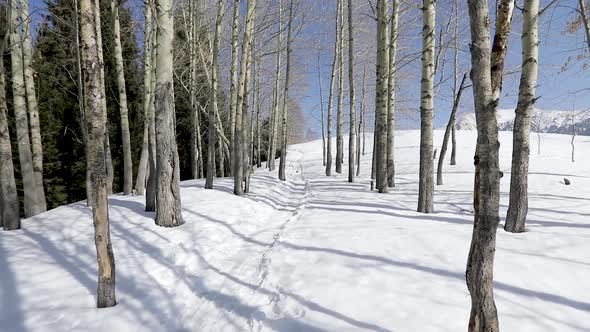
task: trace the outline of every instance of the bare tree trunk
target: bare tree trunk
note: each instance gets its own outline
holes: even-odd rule
[[[88,133],[88,165],[90,169],[90,177],[92,185],[92,205],[98,268],[97,308],[102,308],[116,306],[115,285],[115,262],[111,244],[108,209],[106,162],[105,150],[106,130],[106,113],[103,107],[103,99],[105,99],[105,92],[102,88],[101,68],[104,66],[99,57],[99,37],[97,33],[100,27],[95,15],[99,10],[98,0],[80,0],[81,14],[81,24],[82,58],[84,74],[85,107]]]
[[[336,154],[336,173],[342,173],[343,154],[344,150],[343,144],[343,109],[344,69],[343,52],[344,54],[343,41],[344,20],[343,11],[343,0],[337,0],[338,12],[337,14],[340,19],[337,39],[338,43],[338,77],[338,90],[337,113],[337,139],[336,143],[337,147]]]
[[[105,115],[105,123],[106,127],[105,132],[105,158],[107,175],[106,176],[106,181],[107,195],[113,194],[113,187],[114,173],[110,145],[108,122],[108,118],[106,97],[101,100],[102,109]],[[99,62],[104,64],[102,41],[102,33],[100,27],[101,25],[100,8],[97,4],[94,8],[94,18],[96,23],[94,27],[96,31],[96,38],[98,50],[98,56]],[[104,66],[100,68],[101,91],[106,91],[104,68]]]
[[[135,189],[138,195],[143,195],[146,184],[146,175],[148,171],[149,147],[149,133],[150,119],[149,114],[152,100],[151,93],[152,61],[151,57],[152,28],[152,17],[151,8],[148,1],[145,1],[145,13],[144,20],[145,24],[144,35],[144,97],[143,101],[144,117],[144,129],[142,149],[139,164]]]
[[[39,201],[39,196],[37,193],[37,185],[34,170],[29,135],[29,126],[26,105],[25,86],[23,74],[22,48],[21,39],[19,32],[18,23],[17,0],[11,0],[10,5],[10,37],[11,51],[10,49],[12,71],[13,108],[14,112],[20,165],[23,183],[25,217],[31,217],[44,211],[42,206]]]
[[[421,92],[421,103],[420,107],[421,113],[420,158],[419,187],[419,195],[417,212],[430,213],[434,212],[433,205],[433,193],[434,189],[433,172],[433,128],[434,106],[434,93],[433,89],[434,77],[435,28],[435,0],[423,0],[423,17],[424,27],[422,31],[422,69]]]
[[[210,99],[211,107],[209,111],[208,147],[207,170],[207,176],[205,186],[206,189],[213,189],[213,179],[216,171],[215,162],[215,152],[216,138],[217,134],[215,128],[216,120],[216,116],[219,111],[217,98],[218,92],[218,57],[221,31],[224,9],[224,4],[223,0],[218,0],[217,5],[217,12],[212,54],[212,64],[211,83],[212,91],[210,95],[211,101]]]
[[[78,1],[74,0],[73,30],[73,35],[75,46],[77,73],[77,89],[80,120],[80,126],[85,147],[85,155],[88,156],[88,136],[87,132],[84,105],[83,77],[81,60],[80,47],[79,26]],[[89,173],[89,168],[86,164],[86,180],[85,184],[86,188],[87,206],[90,206],[92,201],[91,196],[92,191]]]
[[[255,15],[256,0],[247,0],[247,5],[246,20],[243,37],[240,76],[237,94],[237,101],[235,117],[235,131],[233,145],[234,143],[233,157],[234,194],[239,195],[243,195],[244,167],[244,135],[243,110],[244,100],[246,96],[247,88],[247,77],[249,69],[249,60],[252,46]]]
[[[114,53],[115,57],[118,95],[119,99],[120,122],[121,128],[123,155],[124,172],[123,191],[125,195],[130,195],[133,187],[133,179],[130,134],[128,115],[127,99],[124,70],[120,32],[119,14],[117,0],[111,0],[111,10],[113,17]]]
[[[385,193],[388,191],[387,182],[387,131],[388,113],[387,109],[388,91],[388,79],[389,75],[388,68],[389,64],[388,39],[388,8],[388,0],[377,0],[377,49],[376,72],[376,116],[375,120],[376,126],[376,131],[374,147],[376,186],[377,190],[381,193]]]
[[[240,0],[234,0],[231,47],[231,60],[230,75],[231,79],[230,90],[230,146],[231,156],[229,160],[230,165],[229,170],[230,174],[234,171],[235,149],[234,144],[235,140],[236,118],[236,113],[238,106],[238,77],[238,49],[239,45],[238,41],[239,29],[239,23],[240,13],[239,9],[240,5]]]
[[[590,50],[590,24],[587,12],[585,7],[584,0],[578,0],[579,2],[579,10],[583,23],[586,36],[586,41],[588,46],[589,52]]]
[[[331,176],[332,172],[332,123],[333,107],[334,91],[335,79],[337,67],[337,63],[339,56],[340,51],[339,46],[339,41],[338,39],[340,35],[339,32],[341,15],[339,14],[340,10],[339,2],[338,4],[337,2],[336,11],[335,27],[336,35],[334,47],[334,54],[333,58],[331,74],[330,79],[329,94],[327,114],[327,135],[326,158],[326,163],[325,172],[326,176]]]
[[[441,151],[439,157],[437,169],[437,185],[443,185],[443,175],[442,177],[444,159],[446,154],[449,138],[450,135],[455,122],[457,112],[463,90],[464,90],[467,74],[464,74],[459,88],[454,98],[453,106],[449,120],[445,130]]]
[[[156,178],[158,183],[156,197],[156,216],[155,221],[158,226],[169,227],[179,226],[184,223],[181,211],[181,203],[179,183],[180,179],[180,165],[176,142],[173,76],[173,51],[172,47],[174,35],[173,28],[173,0],[156,0],[157,14],[157,42],[155,103],[156,107],[155,113],[156,147]]]
[[[502,75],[512,14],[513,0],[502,0],[499,5],[496,17],[496,32],[493,49],[490,44],[488,0],[471,0],[468,2],[471,30],[471,78],[473,89],[478,135],[475,158],[474,203],[474,227],[466,271],[466,281],[471,297],[471,311],[468,331],[499,331],[499,326],[493,292],[493,268],[497,227],[499,222],[499,194],[501,173],[499,169],[499,147],[496,111],[502,83]]]
[[[360,176],[361,154],[361,132],[362,134],[362,153],[364,156],[365,144],[365,130],[366,96],[366,65],[363,69],[363,79],[361,97],[360,113],[358,129],[357,136],[357,164],[356,177]]]
[[[352,0],[348,0],[348,28],[349,41],[348,45],[349,49],[349,69],[348,67],[349,75],[349,92],[350,98],[349,105],[350,103],[349,120],[350,124],[349,135],[349,158],[348,162],[349,166],[348,179],[349,182],[354,182],[355,170],[356,139],[356,123],[355,100],[354,73],[354,62],[353,31],[353,5]]]
[[[519,96],[513,130],[513,146],[509,204],[504,229],[509,232],[517,233],[524,232],[528,205],[528,170],[530,150],[530,128],[534,109],[538,70],[538,51],[539,43],[538,32],[539,0],[528,0],[524,1],[522,44],[522,67],[519,91]]]
[[[281,137],[282,141],[281,148],[281,156],[279,168],[279,180],[286,181],[286,162],[287,152],[288,130],[288,106],[289,94],[290,74],[292,33],[294,0],[290,0],[287,34],[286,64],[286,70],[285,83],[283,95],[282,116],[282,132]]]
[[[394,157],[395,121],[395,75],[396,67],[397,49],[398,29],[400,0],[394,2],[393,14],[391,22],[390,33],[390,42],[388,50],[389,54],[388,65],[388,89],[387,112],[387,183],[388,187],[395,187],[395,161]]]
[[[34,73],[32,66],[32,51],[30,27],[30,18],[28,5],[28,0],[20,0],[20,13],[23,33],[22,40],[24,74],[24,78],[30,124],[31,143],[33,167],[35,177],[36,191],[38,197],[37,201],[41,212],[47,211],[43,179],[43,157],[41,133],[38,106],[35,88]]]
[[[456,97],[458,86],[458,82],[459,54],[459,42],[458,44],[459,36],[459,7],[458,0],[453,0],[455,24],[454,25],[454,63],[453,90],[454,100]],[[450,165],[456,165],[456,133],[455,124],[456,116],[451,124],[452,147],[451,152]]]
[[[267,163],[269,164],[269,170],[273,171],[275,168],[276,147],[278,143],[277,136],[277,127],[279,110],[280,96],[281,65],[282,34],[282,0],[278,1],[279,8],[278,25],[276,59],[276,69],[274,91],[273,107],[271,111],[269,142],[269,155]]]
[[[7,231],[12,230],[20,229],[21,225],[19,210],[19,203],[14,174],[14,168],[12,158],[12,151],[8,127],[7,112],[8,114],[6,95],[6,85],[3,58],[0,56],[0,227]],[[7,39],[0,41],[0,54],[4,54],[5,47]]]
[[[148,179],[146,183],[145,206],[145,211],[152,212],[156,212],[156,197],[158,188],[156,157],[156,133],[155,124],[156,78],[157,56],[157,27],[155,21],[155,13],[152,13],[153,19],[152,18],[151,43],[150,47],[151,51],[151,64],[150,101],[147,120],[148,124]],[[155,5],[153,0],[146,0],[146,6],[151,7]]]
[[[320,53],[321,47],[318,41],[318,52],[317,56],[318,70],[319,95],[320,99],[321,125],[322,143],[322,156],[323,166],[326,167],[326,146],[325,127],[323,96],[323,92],[321,70],[322,72],[320,57]]]

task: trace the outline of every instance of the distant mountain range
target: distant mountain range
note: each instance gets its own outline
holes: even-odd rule
[[[571,134],[575,131],[576,135],[581,135],[590,136],[590,110],[576,111],[548,111],[535,109],[531,125],[531,131],[536,132],[566,134]],[[497,110],[498,127],[500,131],[512,131],[515,114],[514,109]],[[457,115],[456,130],[476,130],[476,121],[474,113],[465,113]]]

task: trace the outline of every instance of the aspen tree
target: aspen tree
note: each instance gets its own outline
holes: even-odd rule
[[[435,0],[423,0],[423,20],[424,24],[422,32],[422,70],[420,107],[421,119],[420,150],[419,189],[418,205],[417,212],[430,213],[434,212],[433,203],[433,193],[434,189],[433,174],[433,129],[434,107],[434,72],[435,66],[434,62],[435,48],[435,21],[436,9]]]
[[[350,125],[349,130],[349,158],[348,162],[349,166],[348,179],[349,182],[354,182],[355,171],[356,147],[356,122],[355,99],[354,74],[354,62],[353,31],[353,4],[352,0],[348,0],[348,29],[349,41],[348,45],[349,49],[349,58],[348,56],[349,63],[348,67],[349,81],[349,104],[350,102],[349,121]]]
[[[396,0],[393,5],[394,7],[390,27],[390,41],[388,50],[389,54],[388,79],[387,121],[387,183],[388,187],[395,187],[395,169],[394,150],[395,116],[395,74],[396,70],[397,48],[399,17],[399,9],[401,0]]]
[[[237,93],[237,101],[235,117],[235,131],[233,145],[233,156],[234,195],[242,195],[244,191],[243,187],[244,175],[244,143],[245,132],[244,134],[243,111],[244,99],[246,98],[248,73],[250,65],[249,61],[250,57],[255,18],[255,14],[256,0],[247,0],[246,20],[243,37],[240,76]]]
[[[276,70],[275,77],[273,106],[271,111],[269,141],[269,155],[268,160],[269,170],[273,171],[275,168],[276,145],[278,144],[277,135],[277,129],[278,123],[277,118],[279,113],[280,93],[281,67],[282,34],[282,11],[283,1],[279,0],[278,3],[279,8],[278,15],[278,29],[277,38],[276,61]]]
[[[176,142],[173,71],[173,49],[174,29],[173,0],[156,0],[157,16],[157,40],[155,104],[156,157],[156,179],[157,183],[156,200],[156,216],[155,221],[158,226],[169,227],[179,226],[184,223],[181,211],[180,184],[180,165]]]
[[[32,40],[30,29],[30,17],[28,0],[20,0],[20,15],[22,27],[22,42],[24,77],[28,112],[31,138],[31,144],[33,168],[35,179],[37,198],[37,203],[41,212],[47,211],[43,177],[43,154],[39,114],[38,105],[35,88],[34,73],[32,66],[33,57]]]
[[[387,192],[387,119],[388,79],[389,75],[388,70],[389,57],[388,46],[388,21],[387,16],[388,8],[388,4],[386,0],[377,0],[377,48],[376,71],[376,116],[375,118],[376,130],[374,146],[374,157],[376,185],[376,189],[381,193]]]
[[[504,229],[509,232],[517,233],[525,231],[525,225],[528,208],[528,175],[530,148],[530,133],[531,121],[534,111],[536,85],[537,87],[539,41],[538,32],[539,0],[525,0],[523,11],[522,54],[522,65],[520,82],[518,103],[515,111],[516,115],[514,120],[513,135],[512,163],[510,185],[509,204]]]
[[[325,172],[326,176],[331,176],[332,172],[332,127],[333,109],[334,89],[338,58],[340,53],[338,36],[339,36],[340,23],[341,15],[339,15],[340,10],[339,3],[342,0],[337,0],[336,8],[335,25],[335,34],[336,36],[334,44],[334,54],[332,63],[330,79],[328,104],[327,113],[327,135],[326,158],[326,163]]]
[[[337,147],[336,152],[336,173],[342,173],[342,167],[344,151],[343,128],[343,105],[344,73],[344,68],[343,55],[344,51],[343,46],[343,32],[344,28],[343,3],[344,0],[337,0],[338,11],[337,15],[339,18],[339,26],[337,39],[338,55],[337,64],[338,62],[338,86],[337,109],[337,121],[336,126],[337,132],[336,143]]]
[[[284,86],[282,111],[281,155],[279,169],[279,180],[286,181],[286,164],[287,152],[288,130],[288,108],[291,62],[291,56],[292,30],[294,10],[294,0],[289,0],[289,13],[287,25],[287,32],[286,65],[285,85]]]
[[[123,173],[123,191],[125,195],[130,195],[133,187],[133,178],[131,148],[129,123],[128,114],[127,98],[124,69],[121,40],[120,24],[119,17],[119,10],[117,0],[111,0],[111,8],[113,24],[114,46],[115,68],[117,79],[118,100],[120,116],[121,134],[122,140],[124,172]]]
[[[89,174],[92,186],[92,206],[98,267],[97,308],[102,308],[116,306],[115,285],[115,261],[111,243],[108,208],[105,139],[106,141],[106,113],[102,103],[105,98],[105,91],[102,87],[101,69],[103,65],[99,55],[99,36],[97,32],[100,28],[99,23],[96,19],[96,12],[100,12],[98,0],[80,0],[81,22],[80,26],[82,65],[84,77],[86,124],[88,132],[88,166],[90,170]]]
[[[215,172],[215,146],[217,133],[215,129],[216,120],[216,116],[219,112],[218,107],[218,102],[217,98],[218,94],[218,57],[221,32],[221,27],[223,18],[224,6],[223,0],[218,0],[217,5],[217,10],[212,55],[211,85],[212,89],[210,96],[210,101],[211,107],[209,111],[208,145],[207,172],[205,187],[207,189],[213,189],[213,180]]]

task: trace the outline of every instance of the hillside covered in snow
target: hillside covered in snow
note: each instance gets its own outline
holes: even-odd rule
[[[534,132],[564,134],[571,135],[574,131],[576,135],[581,135],[590,136],[590,110],[574,111],[548,111],[535,109],[531,124],[531,131]],[[515,114],[514,109],[503,109],[497,111],[498,128],[502,131],[512,131]],[[476,130],[476,121],[474,113],[464,113],[457,116],[456,125],[456,129],[461,130]]]
[[[156,227],[152,213],[144,212],[143,196],[111,196],[109,209],[116,266],[117,307],[96,310],[96,283],[97,269],[91,211],[83,202],[61,207],[23,221],[21,230],[0,233],[0,332],[73,331],[415,331],[466,331],[471,307],[464,274],[472,231],[472,208],[474,131],[458,131],[458,165],[445,165],[445,185],[435,187],[435,214],[417,214],[419,131],[398,131],[396,135],[397,186],[386,195],[370,191],[371,136],[367,137],[367,153],[362,157],[361,174],[356,183],[347,183],[346,173],[326,178],[322,164],[321,140],[295,145],[288,150],[287,182],[278,181],[276,175],[260,168],[252,178],[251,193],[239,197],[232,194],[232,178],[216,179],[214,190],[205,190],[203,181],[185,181],[181,185],[184,225],[171,229]],[[531,153],[527,233],[506,233],[499,227],[494,275],[495,295],[501,331],[588,331],[590,327],[590,161],[590,137],[580,137],[576,142],[579,155],[575,164],[570,161],[570,137],[544,133],[542,154]],[[512,138],[510,132],[501,132],[501,215],[505,216],[508,200]],[[440,146],[443,131],[435,131],[435,145]],[[572,182],[568,187],[562,183],[566,177]]]

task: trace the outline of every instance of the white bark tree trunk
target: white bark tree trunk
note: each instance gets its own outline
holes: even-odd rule
[[[504,229],[509,232],[517,233],[525,231],[525,224],[528,207],[528,172],[530,149],[530,133],[531,121],[534,110],[536,86],[537,86],[539,41],[538,32],[539,0],[525,0],[523,14],[522,53],[522,67],[519,91],[519,95],[513,131],[513,143],[509,203]]]
[[[148,124],[148,179],[146,183],[145,206],[145,211],[152,212],[156,211],[156,197],[158,184],[157,179],[156,154],[156,141],[155,118],[155,105],[156,95],[155,91],[156,87],[157,48],[157,27],[155,21],[155,15],[158,15],[153,11],[154,1],[152,0],[146,0],[146,6],[152,7],[152,18],[151,43],[150,47],[151,51],[151,63],[150,88],[151,94],[147,120]]]
[[[216,138],[217,134],[215,128],[216,120],[216,116],[219,112],[218,107],[218,102],[217,98],[218,92],[218,57],[224,8],[223,0],[218,0],[217,5],[217,12],[213,45],[211,57],[212,57],[211,83],[212,91],[210,95],[210,102],[211,106],[209,113],[208,146],[207,169],[207,174],[205,186],[206,189],[213,189],[213,180],[215,173],[215,152]]]
[[[41,212],[46,211],[46,202],[43,179],[43,157],[41,133],[38,106],[35,88],[34,73],[32,66],[32,39],[30,29],[30,17],[28,5],[28,0],[20,0],[20,12],[23,36],[22,35],[23,57],[24,77],[27,100],[28,111],[30,123],[32,158],[36,185],[37,199]]]
[[[17,0],[11,0],[10,7],[10,37],[11,51],[10,49],[12,72],[13,108],[14,112],[20,165],[23,183],[25,217],[31,217],[44,211],[42,205],[39,201],[38,189],[33,164],[29,132],[29,124],[26,106],[26,95],[24,78],[23,73],[23,64],[22,43],[18,26],[18,21]]]
[[[268,160],[269,170],[273,171],[275,168],[276,147],[278,143],[277,136],[277,130],[279,109],[280,97],[281,66],[282,35],[282,17],[283,11],[282,4],[282,0],[278,2],[279,9],[278,16],[278,26],[276,56],[276,70],[275,77],[273,107],[271,111],[269,142],[269,155]]]
[[[423,0],[423,18],[424,26],[422,32],[422,65],[421,98],[420,106],[421,118],[420,151],[419,192],[417,212],[430,213],[434,212],[433,203],[434,180],[433,177],[433,129],[434,107],[434,93],[433,88],[434,84],[435,32],[435,24],[436,6],[434,0]]]
[[[115,68],[117,79],[118,101],[119,105],[123,155],[124,172],[123,191],[126,196],[132,193],[133,183],[132,161],[130,135],[127,100],[122,50],[118,3],[116,2],[119,0],[111,0],[111,8],[113,23],[114,51],[115,63],[116,64]]]
[[[388,191],[387,182],[387,132],[388,112],[387,108],[388,92],[388,79],[389,75],[388,68],[389,64],[388,39],[388,0],[377,0],[377,48],[376,71],[376,119],[375,117],[376,128],[374,148],[374,157],[376,185],[377,190],[381,193],[385,193]]]
[[[151,83],[152,71],[152,49],[152,15],[151,8],[148,1],[145,1],[144,20],[144,92],[143,96],[144,124],[143,142],[135,188],[138,195],[143,195],[146,185],[146,176],[148,172],[149,146],[149,128],[150,124],[149,119],[149,115],[152,99]]]
[[[12,151],[8,127],[7,112],[8,114],[6,95],[6,84],[3,60],[0,56],[0,227],[7,231],[12,230],[20,229],[21,225],[19,210],[19,203],[14,174],[14,168],[12,158]],[[0,47],[0,54],[4,54],[5,44],[8,40],[2,40]]]
[[[354,38],[353,31],[353,4],[352,0],[348,0],[348,29],[349,41],[348,45],[349,51],[349,69],[348,67],[349,75],[349,125],[349,152],[348,154],[349,158],[348,162],[349,166],[348,177],[348,182],[354,182],[355,173],[356,145],[356,123],[355,98],[354,75],[354,46],[353,42]]]
[[[89,144],[88,149],[88,165],[90,169],[89,173],[92,185],[92,205],[95,234],[95,243],[99,268],[98,273],[97,308],[111,307],[116,305],[115,286],[115,262],[111,244],[108,209],[106,162],[105,150],[106,128],[106,113],[103,107],[103,101],[105,97],[105,91],[102,87],[101,70],[103,66],[99,56],[99,37],[96,31],[100,29],[99,23],[96,19],[95,12],[100,10],[98,0],[80,0],[81,20],[82,62],[84,73],[85,106]]]
[[[114,173],[110,145],[107,105],[106,98],[102,98],[101,102],[103,111],[105,115],[105,124],[106,128],[105,133],[105,146],[107,177],[106,181],[107,191],[109,195],[113,193],[113,187]],[[100,8],[97,4],[94,8],[94,18],[96,23],[94,27],[95,29],[99,63],[104,64],[102,40]],[[104,68],[102,65],[99,72],[100,73],[101,87],[102,91],[106,91]]]
[[[244,138],[243,107],[247,89],[247,80],[249,68],[249,62],[252,45],[255,15],[256,0],[247,0],[246,20],[243,37],[240,76],[237,94],[237,102],[235,116],[235,129],[233,145],[233,165],[234,187],[234,194],[238,195],[242,195],[244,191],[242,186],[244,178]]]
[[[588,46],[588,50],[590,51],[590,24],[586,8],[585,9],[585,5],[584,1],[586,0],[578,0],[579,2],[579,9],[580,13],[583,23],[586,37],[586,41]]]
[[[323,86],[321,71],[322,73],[321,59],[320,61],[321,55],[321,47],[318,41],[318,52],[317,57],[318,73],[319,95],[320,101],[321,123],[322,147],[322,158],[323,166],[326,167],[326,147],[325,126],[325,116],[324,112],[323,91]]]
[[[388,187],[395,187],[395,161],[394,157],[395,121],[395,77],[397,53],[397,47],[400,1],[394,1],[393,15],[391,20],[390,33],[390,41],[388,50],[389,54],[388,77],[387,125],[387,183]]]
[[[286,65],[285,85],[284,86],[282,112],[281,154],[279,169],[279,180],[286,181],[286,162],[287,154],[288,132],[288,108],[291,62],[291,50],[292,36],[293,14],[294,0],[290,0],[287,33]]]
[[[176,120],[174,104],[173,59],[174,20],[172,0],[156,0],[157,16],[157,31],[156,84],[155,94],[156,168],[157,189],[156,196],[156,216],[155,221],[157,225],[165,227],[175,227],[184,223],[181,211],[180,184],[180,166],[177,148],[175,124]]]
[[[234,159],[235,149],[234,144],[235,140],[236,118],[236,113],[238,106],[238,74],[239,76],[238,67],[238,55],[239,45],[238,41],[239,29],[239,23],[240,13],[239,9],[240,5],[240,0],[234,0],[233,15],[232,30],[231,53],[231,60],[230,75],[231,79],[230,90],[230,147],[231,155],[229,161],[230,166],[229,169],[230,175],[234,170]]]
[[[333,108],[334,90],[337,67],[337,63],[339,56],[340,51],[339,46],[339,35],[340,23],[341,15],[339,15],[339,3],[337,3],[336,8],[335,26],[336,36],[334,44],[334,54],[333,58],[330,78],[328,106],[327,111],[327,135],[326,158],[326,163],[325,172],[326,176],[331,176],[332,172],[332,163],[333,159],[332,152],[332,128]]]
[[[337,15],[339,18],[339,26],[337,39],[338,57],[337,61],[338,63],[338,88],[337,111],[337,132],[336,143],[337,147],[336,152],[336,173],[342,173],[343,154],[344,150],[343,143],[343,106],[344,74],[344,69],[343,52],[344,54],[343,41],[344,20],[343,11],[343,0],[337,0],[338,11]]]

